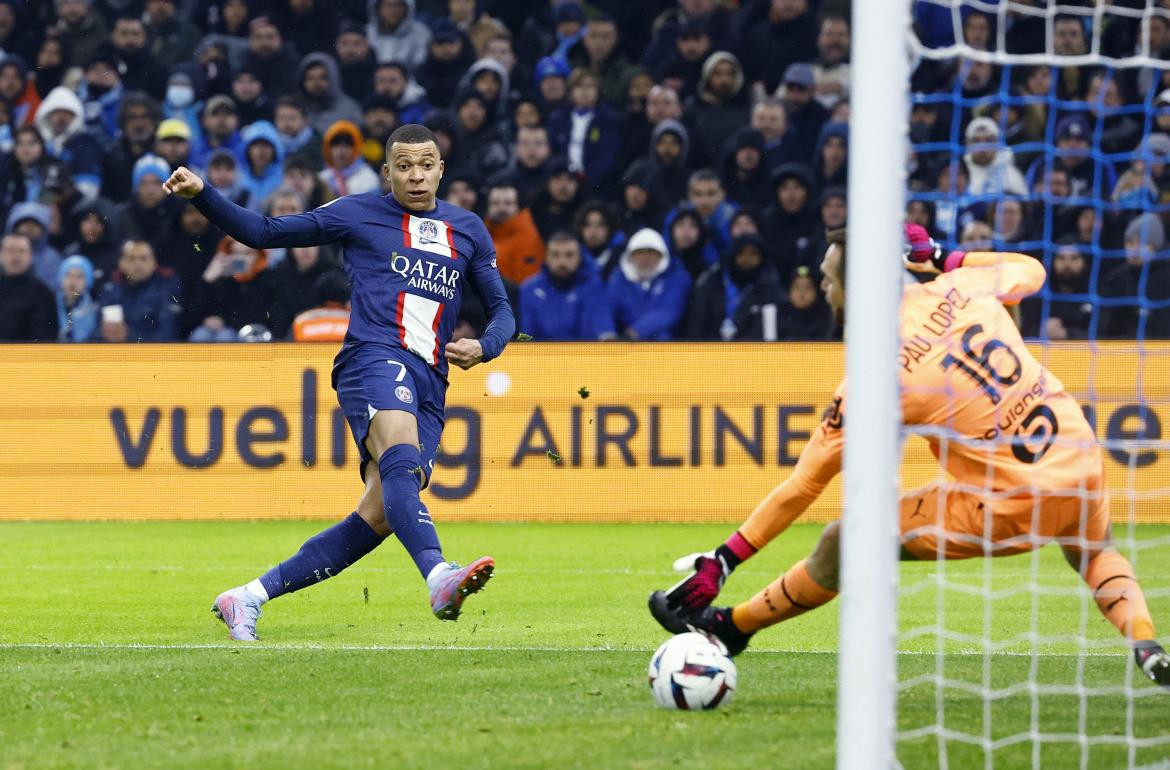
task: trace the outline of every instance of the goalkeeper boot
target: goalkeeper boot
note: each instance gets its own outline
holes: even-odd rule
[[[1170,690],[1170,655],[1154,640],[1135,641],[1134,652],[1136,664],[1146,676],[1154,682]]]
[[[238,641],[257,641],[256,625],[261,612],[262,599],[241,586],[221,593],[216,599],[211,609],[217,618],[224,622],[228,629],[230,639]]]
[[[732,607],[714,607],[708,606],[690,617],[687,622],[687,629],[699,632],[717,638],[727,649],[728,655],[733,657],[743,652],[747,646],[753,634],[739,629],[732,620]]]
[[[463,568],[452,561],[433,581],[429,581],[432,612],[441,620],[456,620],[460,614],[462,604],[466,597],[481,590],[494,572],[494,559],[485,555]]]
[[[666,591],[656,590],[650,596],[648,602],[650,613],[659,624],[670,633],[675,634],[688,632],[688,614],[680,608],[671,605]]]

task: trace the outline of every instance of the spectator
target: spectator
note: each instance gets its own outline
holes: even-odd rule
[[[621,183],[621,231],[626,238],[643,228],[658,230],[662,225],[662,216],[658,210],[654,199],[643,177],[634,174],[636,166],[626,172]]]
[[[427,58],[428,45],[431,39],[431,32],[425,25],[415,19],[415,0],[370,0],[367,33],[378,62],[400,61],[412,70],[419,68]]]
[[[350,286],[344,274],[334,271],[321,276],[316,285],[316,305],[312,309],[306,310],[295,317],[292,329],[292,339],[297,342],[340,342],[344,340],[347,332],[350,315]]]
[[[271,272],[267,270],[267,256],[264,250],[253,249],[226,236],[220,243],[198,283],[193,308],[194,317],[200,319],[189,339],[193,342],[236,342],[238,329],[250,324],[268,324],[275,294]]]
[[[181,293],[177,296],[184,297],[183,310],[179,333],[180,339],[186,339],[203,318],[198,316],[194,301],[203,273],[223,236],[194,206],[188,203],[160,239],[157,251],[163,265],[172,272],[179,283]]]
[[[273,292],[273,303],[269,308],[271,313],[268,324],[275,339],[289,338],[295,320],[298,315],[319,305],[319,290],[322,279],[332,273],[340,273],[321,257],[321,249],[316,246],[289,248],[289,257],[276,266],[269,269]],[[344,282],[346,277],[342,274],[339,279]]]
[[[623,146],[619,168],[628,169],[630,165],[645,154],[655,127],[664,120],[671,119],[678,121],[682,119],[682,109],[677,93],[672,88],[654,84],[647,95],[646,103],[643,112],[627,116],[623,136]]]
[[[446,105],[453,102],[458,85],[464,74],[475,60],[475,55],[470,43],[456,27],[444,19],[436,23],[425,63],[416,70],[419,82],[425,89],[429,99],[434,105]]]
[[[13,150],[3,161],[3,178],[0,190],[0,213],[6,217],[9,210],[16,204],[28,201],[34,202],[40,199],[47,171],[52,161],[46,154],[44,141],[36,128],[24,126],[16,130]]]
[[[219,48],[226,54],[230,68],[241,66],[247,54],[249,47],[250,23],[253,18],[253,12],[249,6],[250,0],[224,0],[217,14],[209,13],[207,28],[210,33],[203,39],[194,52],[194,57],[198,59],[211,48]]]
[[[743,50],[749,53],[745,64],[751,81],[762,81],[767,92],[773,92],[779,84],[776,74],[783,73],[786,81],[792,64],[812,61],[817,55],[817,28],[807,0],[772,0],[767,17],[767,24],[755,24],[746,34]],[[809,79],[810,99],[814,84],[810,67]]]
[[[237,111],[242,125],[247,126],[258,121],[271,121],[274,113],[272,103],[268,96],[263,90],[263,86],[255,69],[243,66],[234,73],[231,86],[231,94],[236,104]]]
[[[191,59],[195,49],[202,36],[198,28],[184,17],[176,13],[175,0],[146,0],[146,16],[148,31],[152,41],[151,52],[164,71],[168,71],[178,64]]]
[[[1015,165],[1013,152],[1010,148],[998,146],[1000,136],[999,127],[990,118],[982,117],[972,120],[965,131],[966,149],[963,159],[970,174],[969,193],[977,196],[1027,195],[1027,185],[1023,176]]]
[[[47,285],[37,277],[33,269],[32,244],[26,236],[9,232],[0,242],[0,342],[47,342],[57,340],[57,320],[54,295]]]
[[[486,57],[478,60],[469,68],[460,81],[457,92],[457,100],[461,101],[464,95],[473,92],[480,97],[485,107],[487,124],[494,126],[502,126],[506,119],[510,84],[505,68],[497,61]]]
[[[457,125],[463,144],[462,162],[482,178],[488,177],[498,171],[503,169],[508,162],[508,149],[496,124],[489,120],[489,110],[482,96],[473,90],[468,90],[461,95],[458,101],[456,111]]]
[[[300,89],[300,94],[307,106],[309,122],[319,131],[323,132],[339,120],[347,120],[356,123],[361,121],[361,111],[359,105],[352,99],[341,92],[337,67],[333,58],[329,54],[315,53],[305,57],[298,68],[297,79]],[[392,2],[402,0],[388,0]]]
[[[24,9],[22,4],[9,0],[0,5],[0,50],[6,51],[9,56],[18,56],[25,62],[35,61],[37,53],[38,36],[28,29],[29,21],[20,12]]]
[[[1168,187],[1168,166],[1167,161],[1170,156],[1170,136],[1162,133],[1154,133],[1145,137],[1140,148],[1129,169],[1122,174],[1113,190],[1112,200],[1121,207],[1133,209],[1146,209],[1159,204],[1161,196],[1161,188]]]
[[[205,181],[218,191],[222,195],[237,205],[247,207],[250,195],[249,191],[245,185],[244,178],[235,155],[230,151],[222,148],[213,152],[208,162],[207,177]]]
[[[83,200],[70,211],[71,227],[78,232],[78,240],[66,246],[66,253],[84,257],[90,262],[92,273],[92,288],[97,289],[114,275],[120,254],[119,236],[117,224],[117,213],[112,203],[104,198]]]
[[[338,4],[324,0],[286,0],[278,5],[275,21],[280,28],[289,31],[290,41],[299,52],[307,54],[314,52],[331,53],[338,35]],[[365,35],[360,28],[355,26],[359,33]]]
[[[815,83],[815,98],[826,108],[830,110],[840,101],[849,97],[849,87],[850,67],[849,63],[850,45],[850,22],[844,15],[828,14],[822,18],[816,43],[818,52],[816,60],[812,63]]]
[[[701,216],[692,208],[682,209],[666,229],[671,259],[683,266],[691,278],[695,280],[712,265],[719,261],[719,253],[711,243],[709,231]]]
[[[540,103],[547,113],[567,105],[567,79],[570,73],[570,68],[564,61],[553,57],[543,57],[537,64],[534,75],[535,84],[538,90]]]
[[[796,262],[799,267],[808,267],[814,276],[819,275],[819,265],[829,245],[825,234],[827,230],[845,227],[847,217],[846,188],[842,186],[829,186],[823,190],[816,201],[817,221],[812,233],[805,239],[803,247],[798,245]]]
[[[191,133],[187,124],[177,118],[171,118],[161,122],[158,126],[154,148],[154,152],[166,161],[171,168],[176,168],[180,166],[193,166],[190,159],[191,141]]]
[[[634,163],[626,173],[626,177],[640,180],[652,197],[655,206],[669,209],[677,204],[685,193],[690,173],[686,160],[689,150],[689,135],[683,125],[676,120],[667,119],[660,122],[652,131],[648,156]]]
[[[358,153],[373,168],[381,168],[385,161],[385,145],[393,131],[401,124],[392,101],[386,97],[375,94],[367,99],[362,108],[362,124],[360,128],[363,137],[363,141]]]
[[[1019,243],[1029,240],[1029,234],[1027,230],[1028,216],[1026,205],[1021,199],[1004,197],[993,202],[988,211],[989,222],[992,226],[996,249],[1004,251],[1020,251]]]
[[[685,338],[695,340],[773,341],[778,339],[778,308],[784,296],[774,269],[765,256],[767,248],[762,239],[754,235],[744,235],[732,241],[722,254],[721,260],[704,271],[696,282],[686,323]]]
[[[831,309],[817,290],[814,270],[801,264],[794,272],[789,281],[786,303],[780,306],[779,317],[778,338],[787,341],[820,341],[832,339],[835,325]]]
[[[505,105],[519,99],[523,91],[527,91],[531,84],[531,76],[523,65],[519,64],[512,45],[512,35],[501,25],[493,25],[498,27],[497,31],[490,32],[482,46],[477,46],[484,58],[494,61],[501,65],[508,87],[504,89]],[[473,34],[472,41],[476,39]]]
[[[240,169],[241,182],[248,193],[248,208],[257,212],[261,211],[270,194],[280,186],[283,175],[283,148],[282,143],[274,125],[267,121],[258,121],[245,128],[242,136],[244,151],[244,159]],[[366,172],[373,173],[367,167]]]
[[[84,66],[98,48],[109,36],[108,27],[99,12],[92,7],[90,0],[56,0],[57,23],[52,29],[55,37],[60,40],[65,51],[69,53],[69,64],[73,66]]]
[[[495,245],[500,274],[505,278],[515,283],[521,283],[539,271],[544,258],[545,247],[529,209],[520,207],[518,190],[514,185],[498,184],[489,189],[487,200],[487,215],[484,222]]]
[[[164,97],[169,67],[163,67],[147,47],[148,35],[146,26],[141,18],[127,14],[120,16],[116,19],[111,37],[111,42],[119,57],[119,69],[124,72],[122,80],[124,89],[146,93],[157,100]]]
[[[814,189],[822,190],[829,186],[847,186],[849,126],[845,123],[830,121],[823,126],[819,137],[815,154],[814,169]]]
[[[4,233],[16,233],[25,236],[30,243],[33,273],[46,287],[55,285],[58,271],[62,259],[60,253],[48,243],[51,224],[51,212],[47,205],[34,202],[17,203],[9,212]]]
[[[361,133],[357,126],[348,121],[341,120],[328,127],[323,140],[323,150],[326,160],[326,167],[319,175],[321,180],[325,182],[335,196],[341,196],[368,192],[380,189],[381,184],[378,177],[359,154],[358,149],[363,141]]]
[[[765,163],[764,138],[760,132],[751,128],[740,128],[727,144],[721,167],[721,181],[729,200],[741,205],[748,205],[763,208],[770,203],[772,196],[770,173]]]
[[[784,75],[784,83],[781,97],[790,132],[794,132],[792,139],[792,151],[797,158],[813,157],[822,126],[829,120],[830,114],[826,108],[813,98],[813,90],[815,83],[813,71],[810,65],[803,63],[789,65]]]
[[[616,270],[611,275],[606,286],[608,299],[612,309],[615,327],[624,340],[670,341],[677,338],[686,310],[691,287],[691,278],[681,264],[672,258],[661,235],[654,230],[642,229],[632,236]]]
[[[1132,117],[1123,110],[1124,105],[1118,83],[1112,75],[1106,72],[1098,72],[1091,77],[1085,99],[1089,106],[1090,118],[1094,120],[1101,126],[1099,140],[1095,143],[1100,151],[1107,154],[1114,154],[1134,151],[1144,133],[1142,123]]]
[[[756,103],[751,112],[751,128],[760,132],[764,139],[765,162],[769,173],[782,163],[800,160],[796,147],[799,142],[794,132],[789,133],[786,112],[782,102],[774,98],[767,98]]]
[[[818,223],[812,204],[812,179],[806,168],[802,164],[790,163],[779,166],[772,176],[774,195],[774,201],[765,213],[768,228],[766,237],[777,263],[778,275],[788,275],[802,262],[801,257],[805,255],[807,244],[817,235]],[[813,268],[819,263],[821,255],[807,255],[815,259],[814,263],[805,265]]]
[[[48,94],[37,113],[36,127],[44,141],[45,148],[49,155],[69,165],[76,184],[85,197],[95,197],[101,189],[102,150],[97,140],[85,131],[82,103],[72,91],[60,85]]]
[[[1042,174],[1046,168],[1062,168],[1069,174],[1072,196],[1077,197],[1108,197],[1116,183],[1113,165],[1106,160],[1093,157],[1090,143],[1091,129],[1087,120],[1081,114],[1063,117],[1056,125],[1056,150],[1036,159],[1029,168],[1027,176],[1030,181]]]
[[[761,235],[763,231],[762,222],[762,213],[759,209],[752,207],[743,207],[737,211],[731,220],[729,227],[729,233],[733,239],[741,235],[750,234]]]
[[[696,96],[689,102],[684,113],[684,121],[691,139],[691,164],[696,167],[716,167],[721,159],[720,155],[727,138],[749,121],[750,113],[742,70],[735,55],[721,51],[711,55],[704,63]]]
[[[521,128],[517,131],[512,163],[489,179],[489,185],[512,185],[519,191],[521,204],[527,203],[539,189],[547,173],[550,150],[547,131],[542,127]]]
[[[606,291],[595,267],[583,256],[578,241],[565,231],[558,231],[550,237],[546,258],[538,273],[528,278],[520,287],[520,329],[539,341],[586,341],[613,338],[615,334]]]
[[[171,173],[169,165],[157,155],[146,154],[135,165],[132,179],[133,197],[119,207],[119,230],[126,237],[154,243],[161,234],[167,231],[174,218],[179,201],[168,196],[162,186]]]
[[[229,150],[238,155],[242,149],[242,142],[239,132],[239,121],[235,103],[229,96],[218,94],[207,101],[201,119],[202,135],[199,141],[195,143],[191,155],[191,162],[198,167],[205,167],[210,155],[216,150],[221,148]]]
[[[698,213],[711,237],[712,246],[718,256],[730,243],[729,228],[730,221],[738,206],[728,201],[718,175],[708,169],[700,169],[692,174],[688,182],[686,201],[666,215],[664,226],[668,228],[681,209],[693,209]]]
[[[599,80],[591,71],[579,68],[570,75],[568,83],[571,109],[562,108],[550,115],[548,124],[550,140],[554,153],[567,155],[571,170],[583,174],[588,185],[594,192],[608,192],[616,172],[616,162],[621,146],[621,116],[608,104],[599,102]]]
[[[603,280],[607,279],[617,264],[627,239],[625,233],[617,228],[617,221],[610,205],[600,200],[586,202],[578,211],[574,223],[574,232],[578,240],[584,260],[593,264],[600,270]]]
[[[11,53],[0,59],[0,98],[12,107],[11,126],[32,124],[40,102],[40,97],[34,84],[28,76],[28,68],[24,58]],[[6,8],[11,10],[11,6],[0,4],[0,9]],[[4,12],[0,10],[0,18]]]
[[[1132,220],[1125,229],[1125,261],[1103,274],[1099,289],[1100,295],[1123,302],[1103,307],[1098,336],[1103,338],[1170,339],[1170,308],[1166,305],[1170,297],[1170,260],[1159,254],[1165,246],[1165,232],[1161,217],[1152,213],[1144,213]],[[1148,307],[1152,303],[1162,304],[1157,308]]]
[[[203,96],[206,81],[200,68],[196,64],[176,68],[166,81],[166,89],[162,107],[162,118],[176,118],[185,123],[192,132],[195,139],[200,137],[201,128],[199,117],[204,107]],[[123,97],[123,112],[127,100],[133,95],[129,93]]]
[[[478,184],[474,176],[464,173],[456,172],[452,174],[446,174],[444,179],[448,184],[444,200],[468,211],[480,214]]]
[[[1021,303],[1021,331],[1025,336],[1051,340],[1087,339],[1095,306],[1086,300],[1089,286],[1088,261],[1081,249],[1072,239],[1067,239],[1055,249],[1047,289],[1051,296],[1048,316],[1041,329],[1041,321],[1045,299],[1039,294],[1024,299]],[[1079,299],[1071,295],[1082,295]]]
[[[336,198],[335,194],[329,184],[320,178],[317,168],[304,154],[297,154],[285,158],[282,186],[287,186],[296,190],[304,197],[308,209],[314,209]]]
[[[67,55],[62,42],[55,30],[50,29],[40,47],[35,59],[36,67],[36,78],[31,78],[37,94],[42,98],[61,83],[68,69]]]
[[[994,233],[990,225],[979,219],[972,219],[963,226],[959,243],[959,249],[963,251],[991,251],[994,247]]]
[[[103,143],[115,138],[117,130],[117,117],[124,89],[119,68],[119,57],[113,46],[106,42],[96,50],[86,65],[84,77],[78,89],[77,95],[83,106],[82,116],[85,128],[99,138]]]
[[[123,200],[130,196],[131,188],[131,171],[137,160],[152,149],[156,140],[156,134],[161,118],[160,108],[157,102],[141,92],[129,92],[124,95],[118,116],[119,134],[117,139],[107,147],[102,157],[101,170],[101,193],[110,200]]]
[[[101,339],[107,342],[169,342],[178,340],[179,323],[182,310],[178,297],[180,290],[176,277],[160,273],[152,246],[145,241],[129,240],[123,246],[115,279],[103,287],[98,304],[104,309],[111,306],[120,306],[123,321],[119,323],[102,319],[100,330]]]
[[[259,75],[264,87],[264,91],[269,94],[282,95],[290,92],[294,77],[299,78],[298,64],[300,59],[294,47],[284,41],[280,30],[269,17],[258,16],[249,23],[248,47],[243,59],[243,66],[247,66]]]
[[[62,262],[55,287],[58,334],[58,342],[89,342],[96,336],[98,324],[98,305],[90,294],[94,284],[94,269],[90,261],[83,256],[73,255]]]
[[[648,60],[649,65],[654,76],[662,85],[675,91],[683,99],[689,99],[695,94],[704,64],[713,51],[712,41],[702,20],[696,19],[684,23],[679,27],[673,50],[668,58],[656,63]]]
[[[274,117],[284,156],[289,157],[295,153],[305,155],[319,168],[323,163],[321,144],[322,140],[321,135],[308,121],[308,111],[303,100],[294,95],[286,95],[279,98],[275,104]]]
[[[342,92],[357,102],[362,102],[369,96],[371,88],[375,86],[375,69],[378,65],[369,42],[362,27],[355,22],[346,21],[341,26],[336,38],[335,48]],[[324,53],[329,53],[328,48],[316,49]]]
[[[579,42],[569,50],[567,58],[569,65],[574,68],[582,67],[591,71],[597,78],[601,98],[611,106],[620,105],[624,99],[628,80],[631,75],[631,65],[619,47],[619,32],[613,16],[600,15],[586,21],[584,34]]]
[[[542,238],[548,238],[554,231],[571,229],[574,216],[585,198],[578,175],[570,170],[567,160],[562,157],[549,160],[548,171],[545,182],[530,204],[533,219]]]
[[[389,62],[378,66],[373,75],[373,83],[374,93],[390,99],[401,124],[422,123],[425,115],[433,109],[426,91],[401,63]]]

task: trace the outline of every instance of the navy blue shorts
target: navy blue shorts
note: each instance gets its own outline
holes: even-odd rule
[[[332,383],[358,449],[361,461],[359,467],[364,481],[367,461],[374,460],[366,445],[371,419],[378,410],[397,410],[409,412],[417,418],[421,463],[425,476],[422,487],[428,486],[445,419],[445,395],[447,384],[435,370],[420,358],[403,349],[366,343],[346,343],[335,359],[332,374]]]

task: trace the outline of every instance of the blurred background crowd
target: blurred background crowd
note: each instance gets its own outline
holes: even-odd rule
[[[253,250],[219,233],[191,204],[165,195],[161,182],[183,164],[238,204],[272,216],[303,212],[342,195],[382,189],[383,142],[401,123],[423,123],[436,133],[447,166],[439,196],[485,218],[522,332],[541,340],[822,340],[841,336],[819,290],[825,230],[846,223],[851,29],[845,0],[592,0],[0,0],[0,339],[14,341],[337,340],[345,331],[349,288],[337,247]],[[959,57],[913,63],[908,214],[948,247],[1024,250],[1049,266],[1050,286],[1021,308],[1024,333],[1044,338],[1170,338],[1170,262],[1164,260],[1164,204],[1170,197],[1170,76],[1155,67],[1003,66]],[[1042,18],[1012,10],[1001,18],[963,7],[958,30],[949,9],[918,1],[913,19],[924,46],[939,48],[960,40],[973,49],[1042,52],[1049,37],[1057,55],[1085,55],[1096,35],[1106,56],[1164,55],[1170,36],[1168,17],[1135,18],[1106,14],[1095,32],[1091,16],[1058,15],[1049,36]],[[476,335],[485,322],[483,310],[468,292],[457,335]]]

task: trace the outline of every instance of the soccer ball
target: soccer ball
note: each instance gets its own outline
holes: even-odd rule
[[[724,646],[716,640],[699,633],[691,632],[677,635],[667,640],[654,652],[649,665],[649,684],[656,702],[660,707],[686,710],[712,709],[731,700],[737,685],[737,671]]]

